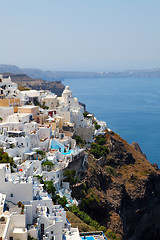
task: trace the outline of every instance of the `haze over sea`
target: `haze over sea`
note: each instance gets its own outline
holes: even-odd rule
[[[146,155],[148,160],[152,163],[157,163],[160,167],[160,79],[156,78],[105,78],[91,79],[65,79],[64,85],[69,85],[73,95],[77,97],[79,101],[86,104],[87,111],[93,113],[98,120],[106,121],[108,127],[110,128],[126,140],[131,144],[133,141],[138,143],[143,151]]]

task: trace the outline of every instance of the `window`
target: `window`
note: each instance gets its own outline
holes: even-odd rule
[[[11,197],[13,197],[13,194],[11,192]]]
[[[13,240],[13,237],[10,237],[9,240]]]
[[[44,232],[44,224],[41,224],[41,233],[43,236]]]
[[[51,230],[51,234],[54,234],[53,230],[52,232]]]

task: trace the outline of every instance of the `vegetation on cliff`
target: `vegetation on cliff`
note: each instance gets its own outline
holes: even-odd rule
[[[81,175],[81,183],[73,185],[73,196],[81,200],[80,210],[86,213],[101,226],[106,228],[105,232],[109,239],[114,239],[118,238],[130,240],[149,239],[159,239],[160,226],[158,225],[157,220],[160,210],[159,202],[160,196],[160,175],[154,166],[152,166],[143,153],[136,146],[137,150],[135,148],[135,143],[132,147],[123,139],[120,136],[113,132],[106,131],[105,137],[96,137],[94,145],[92,143],[90,151],[88,149],[88,166],[85,172],[85,174]],[[97,146],[105,147],[108,150],[100,156],[95,156],[94,158],[93,150]]]

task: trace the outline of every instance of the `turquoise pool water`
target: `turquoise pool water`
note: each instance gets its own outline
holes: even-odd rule
[[[65,146],[61,144],[56,142],[56,140],[52,139],[50,146],[51,149],[56,149],[60,151],[63,155],[68,155],[72,153],[73,151],[74,150],[70,150],[66,152],[64,152],[65,148]]]
[[[95,240],[93,236],[86,236],[86,238],[82,237],[80,238],[83,240],[83,239],[90,240]]]
[[[68,155],[72,153],[73,151],[74,150],[70,150],[67,152],[60,152],[64,155]]]

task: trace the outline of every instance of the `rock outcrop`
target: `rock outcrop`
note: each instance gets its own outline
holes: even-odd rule
[[[81,198],[81,209],[86,211],[89,215],[103,225],[117,234],[121,239],[130,240],[147,240],[152,239],[156,240],[160,239],[160,226],[159,222],[160,210],[160,174],[150,163],[143,154],[137,144],[130,145],[118,135],[112,132],[106,132],[106,145],[109,150],[109,152],[106,157],[96,160],[90,153],[88,159],[88,168],[85,173],[82,183],[73,188],[73,193],[77,198]]]

